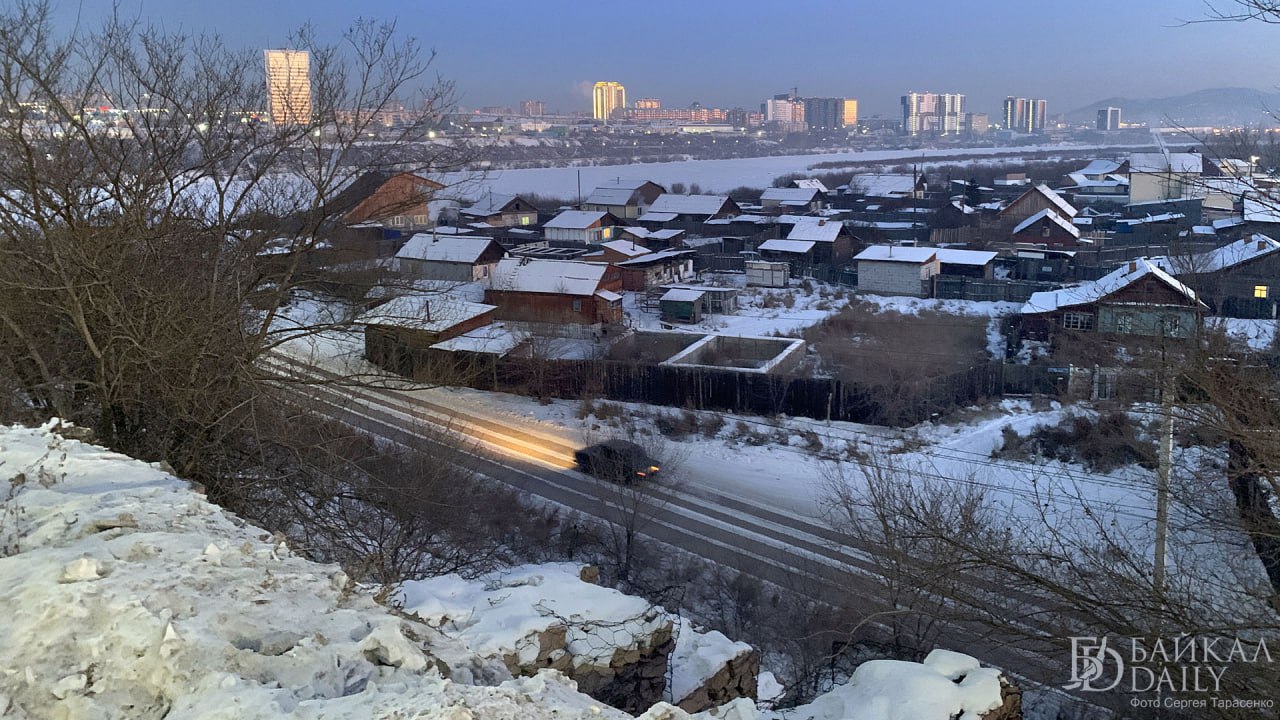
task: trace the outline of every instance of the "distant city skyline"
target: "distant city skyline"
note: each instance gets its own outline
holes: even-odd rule
[[[1158,98],[1210,87],[1249,85],[1265,91],[1276,88],[1264,70],[1280,66],[1280,28],[1257,23],[1184,23],[1206,17],[1203,0],[1075,0],[1068,9],[1048,3],[996,2],[981,7],[929,0],[908,3],[812,1],[803,12],[779,22],[776,2],[738,0],[727,13],[724,4],[652,1],[639,13],[634,6],[578,0],[537,4],[479,0],[423,4],[400,0],[367,0],[358,7],[363,17],[396,21],[399,30],[439,52],[431,70],[456,84],[462,107],[517,106],[524,99],[544,100],[547,111],[592,111],[593,83],[606,78],[624,84],[633,97],[659,97],[664,107],[703,106],[755,110],[768,98],[796,87],[801,97],[857,97],[861,116],[897,117],[901,95],[912,90],[965,93],[970,110],[1000,116],[1005,96],[1046,97],[1051,113],[1067,112],[1110,97]],[[242,0],[195,4],[121,0],[122,12],[174,31],[219,33],[230,46],[255,50],[286,47],[289,31],[309,22],[322,40],[336,43],[356,16],[350,4],[336,0],[279,0],[268,5]],[[107,4],[62,1],[54,12],[60,27],[92,26],[108,12]],[[616,52],[619,33],[646,52]]]

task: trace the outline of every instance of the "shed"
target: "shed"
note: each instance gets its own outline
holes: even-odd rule
[[[666,292],[660,299],[659,304],[661,320],[665,322],[693,323],[700,322],[702,318],[704,293],[699,290],[680,288],[674,288]]]
[[[903,295],[926,298],[929,294],[929,280],[939,273],[940,265],[935,248],[913,247],[901,247],[878,245],[867,248],[854,257],[858,270],[858,291],[888,295]]]

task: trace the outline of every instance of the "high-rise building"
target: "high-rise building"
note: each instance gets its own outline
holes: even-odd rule
[[[1115,107],[1106,107],[1106,108],[1098,110],[1097,115],[1096,129],[1101,130],[1116,130],[1120,128],[1121,122],[1121,108]]]
[[[989,130],[989,116],[985,113],[966,113],[965,132],[971,136],[981,136],[986,134]]]
[[[928,135],[932,134],[955,135],[960,133],[964,124],[966,95],[947,93],[940,94],[928,92],[922,93],[911,92],[901,97],[902,111],[902,133],[911,136]]]
[[[617,82],[607,81],[595,82],[593,90],[593,117],[598,120],[608,121],[615,110],[626,107],[625,87]]]
[[[810,129],[838,129],[843,127],[843,98],[804,98],[803,102],[804,110],[803,120],[807,123]]]
[[[847,98],[843,100],[842,115],[842,122],[845,127],[858,126],[858,100],[851,98]]]
[[[635,101],[634,108],[639,109],[656,110],[661,108],[661,103],[659,99],[655,98],[640,98]]]
[[[528,117],[537,117],[545,115],[545,103],[540,100],[524,100],[520,102],[520,115]]]
[[[803,102],[789,95],[781,95],[766,101],[764,106],[765,122],[794,123],[802,123],[806,121],[805,106]]]
[[[266,72],[268,105],[272,123],[278,125],[310,124],[311,120],[312,106],[309,66],[309,52],[284,49],[266,49],[264,53]]]
[[[1047,112],[1047,102],[1043,99],[1031,99],[1012,96],[1007,96],[1004,102],[1003,125],[1004,129],[1025,133],[1038,133],[1045,131]]]

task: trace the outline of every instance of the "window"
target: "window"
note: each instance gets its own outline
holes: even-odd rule
[[[1254,287],[1253,294],[1254,299],[1266,299],[1268,296],[1268,286],[1263,285],[1259,285]]]
[[[403,226],[406,224],[406,220],[404,216],[393,216],[387,219],[388,224],[392,226]]]
[[[1116,330],[1118,333],[1131,334],[1133,331],[1133,315],[1128,313],[1118,314],[1116,321]]]
[[[583,304],[581,299],[574,299],[572,305],[573,312],[578,313],[582,312]]]
[[[420,215],[413,215],[413,223],[416,225],[426,225],[428,221],[427,215],[424,214]]]
[[[520,225],[525,226],[530,225],[533,219],[528,215],[521,215],[520,218]]]
[[[1064,328],[1074,330],[1091,330],[1093,327],[1093,316],[1087,313],[1071,312],[1066,312],[1062,318],[1062,324]]]
[[[1163,326],[1165,335],[1171,337],[1177,337],[1181,335],[1181,317],[1172,315],[1164,318]]]
[[[1051,228],[1046,224],[1041,231],[1041,237],[1049,237],[1051,233]]]

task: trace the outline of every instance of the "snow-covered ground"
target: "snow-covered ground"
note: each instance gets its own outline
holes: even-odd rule
[[[738,298],[738,310],[732,314],[706,314],[699,323],[679,326],[683,330],[695,331],[742,337],[757,337],[779,335],[793,335],[807,327],[817,324],[849,304],[854,296],[852,290],[832,285],[794,282],[792,287],[784,289],[745,287],[745,276],[724,274],[712,277],[711,284],[728,285],[735,284],[741,288]],[[640,329],[659,329],[661,325],[658,310],[641,307],[641,293],[624,293],[624,309],[632,327]]]
[[[777,176],[792,173],[820,173],[832,170],[810,169],[821,163],[883,162],[888,165],[920,162],[922,158],[943,161],[962,161],[976,156],[1009,153],[1002,161],[1015,162],[1019,153],[1099,149],[1116,153],[1115,147],[1081,145],[1023,146],[1022,147],[852,151],[822,154],[615,165],[580,167],[492,170],[480,177],[470,174],[445,175],[444,182],[451,185],[460,183],[471,192],[488,191],[504,194],[538,194],[566,198],[577,197],[580,186],[584,194],[604,183],[617,179],[655,182],[668,188],[673,183],[698,184],[704,192],[724,192],[740,186],[767,188]]]
[[[662,613],[635,598],[594,586],[587,591],[570,564],[519,568],[502,577],[472,583],[452,576],[408,585],[400,596],[409,612],[435,620],[433,625],[390,612],[336,567],[315,564],[295,555],[281,538],[233,518],[160,468],[62,436],[55,420],[40,428],[0,427],[0,458],[11,487],[0,506],[0,605],[7,611],[0,635],[0,716],[22,720],[41,718],[322,718],[351,717],[456,720],[463,718],[625,718],[629,716],[583,695],[561,674],[547,669],[530,678],[515,678],[490,652],[521,651],[510,639],[544,628],[548,617],[631,618],[640,634]],[[647,720],[760,720],[787,717],[840,720],[853,713],[868,720],[948,720],[961,711],[979,714],[1000,705],[1000,678],[967,656],[936,650],[923,664],[875,661],[862,665],[847,684],[797,710],[761,714],[748,699],[693,716],[662,702],[639,716]],[[716,633],[699,633],[683,622],[674,657],[673,691],[694,687],[747,647]],[[585,634],[568,638],[590,658],[611,651],[611,636]],[[773,696],[779,688],[766,676],[765,693]]]
[[[1279,321],[1272,319],[1247,319],[1210,317],[1205,320],[1207,327],[1221,327],[1228,336],[1246,344],[1250,349],[1262,351],[1271,349],[1275,343]]]

